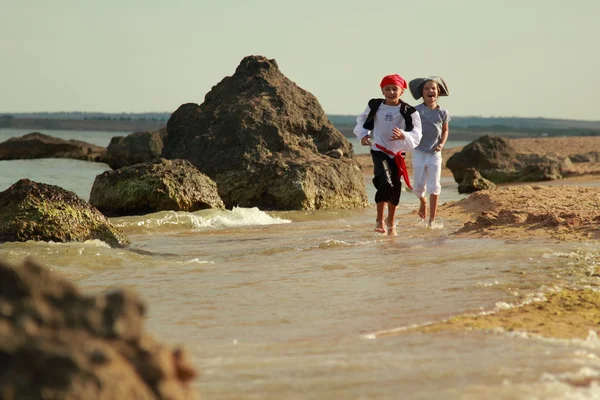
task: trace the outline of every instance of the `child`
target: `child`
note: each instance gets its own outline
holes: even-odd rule
[[[395,220],[395,212],[400,199],[401,187],[400,174],[404,175],[406,183],[410,186],[402,152],[414,149],[421,139],[421,121],[418,112],[411,106],[401,101],[400,97],[407,87],[406,81],[399,75],[386,75],[381,81],[380,86],[384,99],[372,99],[363,113],[357,117],[357,124],[353,131],[363,146],[371,145],[371,151],[374,167],[374,174],[373,183],[376,189],[375,199],[377,210],[375,232],[386,233],[386,227],[388,235],[396,235]],[[385,226],[383,218],[386,203],[388,207],[388,213]]]
[[[449,91],[447,85],[441,77],[434,76],[432,77],[415,79],[410,82],[411,91],[415,99],[423,98],[423,103],[415,107],[420,115],[422,124],[422,140],[415,149],[412,159],[414,187],[413,191],[420,201],[419,216],[424,222],[427,216],[427,208],[426,191],[430,199],[428,227],[432,228],[439,227],[435,221],[439,195],[441,191],[440,181],[442,161],[441,151],[448,139],[450,117],[447,110],[440,106],[437,102],[439,96],[449,96]]]

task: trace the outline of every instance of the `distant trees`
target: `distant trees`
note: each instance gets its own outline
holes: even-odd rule
[[[11,126],[13,119],[14,121],[14,116],[10,115],[2,115],[4,116],[0,116],[0,127],[3,128],[8,128]]]

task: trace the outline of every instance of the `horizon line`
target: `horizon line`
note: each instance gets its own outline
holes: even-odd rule
[[[100,114],[119,115],[126,114],[124,115],[155,114],[173,114],[173,112],[165,111],[126,112],[125,111],[119,112],[89,111],[30,111],[8,112],[0,112],[0,117],[9,116],[13,116],[13,114],[72,114],[76,113],[83,114]],[[595,122],[600,123],[600,120],[590,119],[582,119],[547,117],[538,116],[534,117],[522,116],[508,116],[492,115],[488,116],[478,115],[454,115],[453,118],[476,118],[499,119],[505,118],[520,119],[537,119],[550,120]],[[354,114],[330,113],[325,112],[326,116],[333,116],[356,117]]]

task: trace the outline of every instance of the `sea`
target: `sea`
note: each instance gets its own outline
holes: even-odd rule
[[[186,348],[200,374],[193,383],[203,399],[600,399],[599,385],[573,386],[568,381],[600,378],[600,341],[592,331],[587,339],[567,340],[543,338],[523,332],[483,331],[416,333],[407,328],[439,322],[458,315],[483,314],[518,306],[525,299],[535,300],[562,288],[595,288],[599,278],[591,275],[600,259],[600,243],[557,243],[539,240],[466,239],[452,235],[462,224],[440,215],[437,229],[426,228],[415,214],[419,202],[410,191],[403,192],[398,212],[398,236],[392,237],[374,233],[375,205],[371,177],[365,176],[370,203],[366,209],[271,212],[254,208],[235,208],[225,211],[205,210],[191,213],[166,211],[140,216],[110,218],[133,242],[127,248],[115,249],[98,240],[81,243],[28,242],[0,244],[0,260],[17,265],[28,256],[71,280],[90,294],[128,287],[140,293],[148,306],[146,330],[163,342]],[[106,164],[63,159],[0,161],[0,192],[22,178],[64,187],[87,201],[95,177],[110,168]],[[113,136],[125,136],[130,132],[72,131],[41,131],[62,139],[77,139],[106,147]],[[444,178],[440,203],[462,199],[453,180]],[[0,142],[30,132],[25,130],[0,129]],[[368,151],[351,139],[357,155]],[[466,142],[448,142],[447,146],[463,146]]]

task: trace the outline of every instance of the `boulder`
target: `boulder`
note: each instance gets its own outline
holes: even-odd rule
[[[198,210],[211,208],[224,209],[224,205],[218,193],[216,184],[207,176],[199,171],[188,160],[174,160],[159,159],[145,163],[141,163],[111,171],[107,171],[95,177],[90,196],[90,203],[107,216],[141,215],[165,210],[184,211],[192,212]]]
[[[0,194],[0,242],[22,242],[30,240],[39,241],[70,242],[82,242],[88,240],[98,239],[113,247],[122,247],[130,243],[127,237],[102,214],[95,208],[80,198],[74,193],[57,186],[34,182],[27,179],[21,179]]]
[[[158,131],[154,132],[136,132],[126,136],[121,136],[113,137],[107,149],[106,162],[112,169],[117,169],[122,167],[145,162],[160,158],[163,147],[163,143],[167,132],[165,127]]]
[[[66,140],[54,137],[37,132],[33,132],[20,137],[11,138],[4,142],[0,143],[0,160],[32,159],[47,158],[65,158],[98,162],[105,162],[106,152],[106,148],[81,141],[75,140]]]
[[[543,155],[533,154],[519,154],[518,158],[522,166],[518,176],[515,180],[521,182],[529,182],[544,181],[562,179],[574,167],[569,157],[550,154]]]
[[[476,169],[472,168],[465,169],[465,173],[462,181],[458,186],[458,193],[462,194],[471,193],[482,190],[491,190],[496,189],[496,185],[492,182],[482,177],[480,173]]]
[[[482,176],[495,182],[500,182],[506,179],[511,180],[512,175],[518,168],[517,152],[504,138],[486,135],[476,140],[465,146],[461,151],[454,154],[447,160],[446,167],[452,171],[454,179],[459,185],[462,181],[465,173],[467,169],[473,168],[480,172]]]
[[[184,350],[163,345],[145,333],[142,326],[147,307],[134,291],[114,290],[93,296],[83,294],[76,286],[52,271],[27,259],[22,265],[15,266],[0,263],[0,399],[56,399],[116,400],[127,399],[153,400],[160,399],[181,400],[196,399],[196,394],[190,383],[197,374]]]
[[[182,105],[171,116],[167,124],[168,137],[161,156],[170,159],[186,159],[217,182],[220,195],[227,207],[240,206],[276,210],[343,208],[355,208],[368,206],[364,177],[350,144],[328,119],[316,98],[283,75],[275,61],[261,56],[250,56],[243,59],[233,75],[226,77],[208,92],[202,105],[191,103]]]
[[[511,182],[530,182],[560,179],[567,175],[573,166],[569,158],[548,154],[519,153],[511,146],[507,140],[500,137],[490,136],[484,136],[469,144],[460,151],[452,155],[446,163],[446,167],[450,169],[456,182],[461,184],[468,169],[473,168],[477,170],[483,178],[496,183]]]

